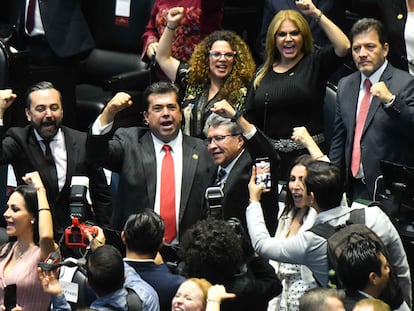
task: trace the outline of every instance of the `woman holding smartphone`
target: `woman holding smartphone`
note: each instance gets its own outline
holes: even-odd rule
[[[16,306],[9,310],[20,310],[41,311],[48,310],[50,303],[50,296],[44,293],[37,274],[37,265],[40,261],[44,261],[50,253],[57,250],[57,246],[54,241],[52,217],[46,195],[46,191],[44,187],[38,172],[26,173],[23,179],[28,185],[19,185],[11,195],[7,203],[7,208],[3,215],[7,224],[6,230],[10,240],[0,248],[0,305],[3,311],[9,302],[5,300],[5,293],[10,292],[10,288],[16,286]],[[13,298],[13,292],[10,297],[8,294],[7,300]]]

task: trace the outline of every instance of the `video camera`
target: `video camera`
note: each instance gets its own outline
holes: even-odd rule
[[[88,177],[80,176],[74,176],[72,177],[69,207],[70,211],[70,216],[72,220],[72,225],[66,228],[64,233],[65,239],[65,243],[67,247],[76,247],[80,248],[89,246],[89,241],[84,232],[86,229],[95,237],[98,233],[97,228],[93,227],[89,224],[83,223],[84,217],[86,213],[86,209],[88,205],[87,196],[87,192],[89,181]]]

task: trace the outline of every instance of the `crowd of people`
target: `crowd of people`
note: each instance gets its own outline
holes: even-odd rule
[[[381,160],[414,168],[414,70],[414,37],[408,29],[414,24],[414,3],[410,0],[393,5],[385,1],[351,1],[346,7],[362,15],[347,31],[342,20],[344,7],[326,1],[299,0],[280,3],[266,0],[261,36],[263,63],[255,63],[251,50],[240,34],[222,28],[223,0],[173,1],[156,0],[143,38],[142,59],[157,66],[157,81],[146,87],[141,104],[146,127],[115,127],[114,123],[119,113],[133,104],[131,93],[117,92],[85,132],[77,131],[70,97],[76,65],[93,44],[78,1],[49,5],[40,0],[19,1],[15,8],[22,43],[32,55],[30,66],[57,73],[28,87],[24,99],[11,89],[0,89],[0,164],[12,166],[18,186],[9,194],[0,235],[0,309],[9,311],[66,310],[84,307],[89,310],[214,311],[412,310],[412,283],[408,256],[392,215],[386,186],[381,180]],[[338,255],[337,277],[341,288],[328,290],[332,277],[328,238],[314,230],[323,223],[339,229],[354,220],[355,212],[362,216],[363,225],[377,236],[375,240],[366,237],[348,242]],[[337,87],[336,109],[331,142],[325,139],[324,102],[326,85],[349,58],[354,62],[354,73],[340,77]],[[71,256],[89,286],[75,289],[63,281],[65,270],[58,267]],[[23,102],[26,124],[7,125],[5,119],[17,102]],[[58,27],[52,27],[51,12],[64,11]],[[266,183],[259,178],[258,162],[265,163]],[[353,204],[357,199],[373,201],[384,199],[367,207]],[[75,227],[82,238],[68,237],[67,229]],[[64,42],[58,31],[65,31],[72,41]],[[371,5],[377,6],[376,16],[365,8]],[[73,299],[73,290],[86,301]],[[78,22],[67,19],[68,14],[77,17]]]

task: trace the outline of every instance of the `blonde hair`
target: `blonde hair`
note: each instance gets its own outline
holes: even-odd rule
[[[391,310],[390,306],[386,303],[379,299],[373,298],[367,298],[359,301],[355,304],[354,308],[357,307],[363,307],[372,306],[374,311],[391,311]]]
[[[203,294],[203,309],[207,308],[206,307],[206,302],[208,293],[208,289],[213,285],[206,279],[202,278],[189,278],[184,281],[185,282],[192,282],[194,283],[199,287]]]
[[[294,23],[300,32],[303,39],[303,44],[302,51],[306,56],[314,51],[314,44],[312,34],[308,23],[301,13],[295,10],[280,10],[274,17],[268,27],[266,39],[265,57],[265,61],[263,65],[259,70],[254,81],[254,88],[256,89],[264,77],[271,68],[276,61],[280,61],[281,57],[280,53],[276,47],[276,43],[275,36],[281,25],[284,21],[288,20]]]

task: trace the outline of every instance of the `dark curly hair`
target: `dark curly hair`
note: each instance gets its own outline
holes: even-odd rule
[[[197,223],[184,234],[178,253],[184,264],[184,269],[183,273],[188,277],[204,278],[214,284],[218,283],[222,284],[227,282],[233,278],[235,274],[239,272],[239,269],[243,262],[243,253],[240,236],[234,230],[225,220],[206,219]]]
[[[256,67],[255,63],[249,48],[242,38],[232,31],[223,30],[219,31],[215,31],[201,41],[195,48],[189,62],[190,66],[190,71],[188,79],[188,84],[208,84],[210,80],[210,69],[208,65],[209,63],[209,52],[213,44],[217,41],[226,41],[236,53],[232,71],[226,79],[224,84],[218,94],[219,99],[225,99],[232,103],[236,102],[239,95],[239,90],[249,84],[254,75]]]

